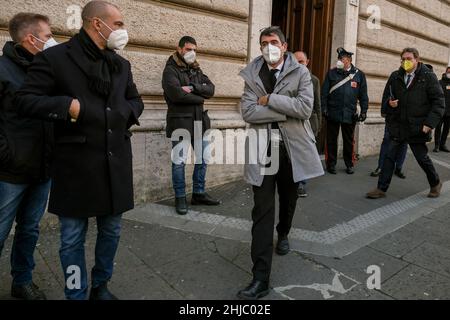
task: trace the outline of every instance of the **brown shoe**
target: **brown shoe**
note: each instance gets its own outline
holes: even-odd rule
[[[377,189],[374,190],[366,194],[366,197],[370,199],[377,199],[384,198],[386,197],[386,193],[381,190],[377,188]]]
[[[436,186],[437,187],[431,188],[429,195],[428,193],[428,198],[438,198],[440,196],[442,187],[443,186],[441,182]]]

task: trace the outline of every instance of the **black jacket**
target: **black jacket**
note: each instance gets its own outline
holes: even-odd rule
[[[316,75],[311,74],[312,84],[313,82],[314,96],[314,103],[313,112],[310,119],[311,126],[313,130],[315,136],[317,137],[321,129],[322,122],[321,101],[321,90],[320,79],[315,76]]]
[[[14,101],[14,96],[16,92],[24,82],[27,70],[34,56],[21,47],[15,46],[13,42],[7,42],[3,49],[3,56],[0,57],[0,181],[15,184],[28,184],[39,182],[47,181],[49,177],[49,164],[53,142],[52,125],[50,122],[23,117],[17,113],[17,107]]]
[[[142,113],[144,105],[133,81],[130,64],[127,60],[119,57],[122,66],[120,73],[112,73],[112,89],[109,97],[100,96],[90,88],[86,72],[87,57],[81,46],[77,35],[68,42],[49,49],[37,55],[29,71],[24,85],[18,93],[16,99],[18,107],[23,114],[43,119],[50,119],[54,121],[55,137],[56,141],[51,173],[53,180],[49,203],[49,212],[62,216],[82,218],[96,216],[122,214],[134,207],[132,158],[130,125],[138,124],[138,118]],[[77,122],[72,123],[68,113],[71,102],[75,98],[81,102],[81,112]]]
[[[172,135],[173,131],[177,129],[185,129],[189,131],[192,140],[194,137],[194,121],[202,121],[203,133],[211,127],[209,116],[203,109],[205,99],[209,99],[214,96],[215,86],[203,72],[196,62],[192,67],[187,65],[175,52],[168,60],[163,73],[162,84],[164,92],[164,96],[168,106],[166,133],[169,139]],[[194,89],[192,93],[187,93],[182,90],[182,86],[188,86],[192,85]]]
[[[402,68],[392,73],[386,85],[383,96],[383,106],[386,117],[386,124],[389,132],[392,139],[412,143],[420,143],[432,141],[431,131],[428,135],[423,133],[423,126],[425,125],[431,128],[436,128],[442,118],[444,111],[444,95],[436,75],[426,66],[420,63],[415,73],[415,76],[409,88],[406,87],[405,80],[405,70]],[[399,107],[393,108],[388,105],[388,101],[391,94],[394,100],[399,100]]]
[[[346,71],[335,68],[329,71],[322,86],[322,97],[321,101],[322,107],[322,113],[327,114],[328,119],[337,122],[350,124],[356,122],[357,116],[357,105],[358,99],[361,107],[361,113],[367,113],[369,101],[367,89],[367,83],[365,74],[354,66],[352,65],[351,71]],[[351,74],[355,74],[354,78],[330,94],[330,89]]]
[[[445,115],[446,117],[450,117],[450,79],[448,78],[447,78],[446,74],[443,74],[442,78],[440,81],[440,83],[444,92],[445,97],[445,101],[446,107],[444,116]]]

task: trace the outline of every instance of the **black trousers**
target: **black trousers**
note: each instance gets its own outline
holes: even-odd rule
[[[292,166],[287,151],[282,143],[280,146],[280,167],[276,175],[266,176],[261,187],[253,186],[254,198],[254,207],[252,211],[252,219],[253,221],[252,234],[251,255],[253,263],[253,276],[255,280],[265,281],[269,281],[271,270],[273,250],[273,241],[275,217],[275,191],[277,186],[279,197],[279,223],[276,228],[279,236],[287,236],[290,232],[298,198],[297,195],[298,183],[294,183],[293,177]]]
[[[326,155],[326,162],[327,168],[335,167],[337,163],[338,142],[339,130],[342,129],[343,145],[343,154],[346,167],[354,167],[354,138],[356,123],[349,124],[336,122],[329,120],[327,122]]]
[[[439,124],[436,128],[435,133],[435,143],[436,147],[442,147],[446,145],[447,138],[449,134],[450,128],[450,116],[444,116]]]
[[[419,165],[426,174],[429,183],[431,188],[435,187],[439,184],[440,180],[432,161],[428,155],[428,146],[424,143],[410,143],[409,145],[413,153],[415,158]],[[391,140],[386,158],[385,159],[381,173],[378,183],[378,189],[379,189],[385,192],[387,191],[390,185],[395,168],[395,160],[402,147],[403,142],[393,141]]]

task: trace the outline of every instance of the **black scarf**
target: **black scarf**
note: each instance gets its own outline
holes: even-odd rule
[[[13,61],[24,69],[26,70],[31,64],[35,56],[19,44],[15,44],[14,42],[10,41],[9,41],[5,43],[3,50],[4,55],[11,59]]]
[[[89,63],[88,68],[89,86],[96,92],[103,96],[108,96],[110,93],[112,85],[111,75],[114,73],[119,73],[121,70],[121,62],[115,52],[109,49],[102,50],[96,45],[83,28],[82,28],[77,36],[83,50],[87,55]]]

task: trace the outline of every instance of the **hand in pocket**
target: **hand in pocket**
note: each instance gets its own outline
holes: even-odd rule
[[[425,125],[424,124],[422,131],[424,134],[429,134],[433,129]]]

